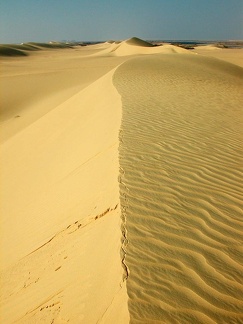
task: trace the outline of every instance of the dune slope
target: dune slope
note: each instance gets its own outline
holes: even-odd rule
[[[127,44],[136,46],[149,47],[154,47],[154,45],[148,42],[136,37],[133,37],[129,39],[125,41],[123,41]]]
[[[0,106],[0,142],[2,143],[22,130],[77,93],[113,69],[122,62],[122,58],[114,57],[108,61],[101,57],[85,58],[85,55],[92,50],[88,46],[77,50],[61,49],[55,51],[51,50],[41,50],[34,54],[22,59],[7,59],[1,63],[0,88],[0,95],[1,99]]]
[[[112,83],[113,70],[106,75],[55,108],[1,145],[1,159],[0,163],[1,179],[0,195],[1,199],[1,270],[0,274],[1,308],[0,313],[1,323],[40,323],[94,323],[98,322],[114,323],[114,318],[118,318],[121,323],[128,322],[125,286],[122,281],[123,273],[120,256],[120,215],[118,181],[118,134],[121,112],[120,97]]]
[[[202,55],[208,56],[223,60],[233,64],[238,65],[243,68],[243,49],[226,49],[216,48],[213,51],[214,47],[204,46],[197,46],[192,52]]]
[[[141,57],[129,60],[117,69],[114,76],[114,83],[122,97],[123,113],[120,135],[120,193],[123,218],[123,233],[127,240],[124,245],[125,255],[125,263],[128,268],[127,288],[129,297],[129,309],[132,323],[239,323],[243,321],[243,240],[242,235],[243,225],[242,212],[243,202],[242,137],[242,98],[243,72],[242,68],[210,58],[193,55],[179,54]]]

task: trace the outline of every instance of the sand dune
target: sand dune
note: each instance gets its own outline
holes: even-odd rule
[[[0,48],[0,56],[5,56],[9,57],[14,56],[26,56],[28,55],[24,52],[26,51],[22,51],[18,49],[10,47],[11,46],[7,46],[1,45]]]
[[[140,55],[157,54],[181,53],[188,53],[188,51],[182,48],[168,44],[159,46],[155,46],[138,38],[134,37],[133,38],[117,43],[108,44],[108,45],[104,50],[94,54],[92,55],[97,56],[106,55],[121,56]]]
[[[201,55],[213,57],[221,60],[226,61],[233,64],[243,67],[243,50],[241,49],[233,49],[225,48],[227,49],[216,48],[216,50],[215,51],[213,46],[211,49],[207,46],[197,46],[193,51],[193,52]]]
[[[242,232],[243,228],[242,215],[243,180],[242,175],[242,123],[241,92],[243,81],[243,70],[233,65],[208,58],[188,55],[163,55],[154,57],[133,59],[120,66],[114,75],[114,82],[122,97],[123,107],[123,115],[120,133],[121,202],[123,209],[123,219],[127,238],[125,260],[129,274],[127,285],[129,300],[129,309],[132,323],[234,323],[243,321],[243,285]]]
[[[211,45],[205,45],[197,46],[196,48],[197,50],[201,50],[201,49],[210,51],[213,50],[221,50],[223,49],[213,44],[209,44]]]
[[[41,43],[29,42],[31,43],[13,44],[8,44],[0,45],[0,56],[7,56],[5,57],[14,56],[27,56],[29,55],[31,51],[37,51],[45,49],[57,49],[70,48],[74,47],[71,44],[58,42]]]
[[[122,323],[161,323],[236,323],[242,321],[242,189],[242,118],[241,105],[242,69],[221,59],[241,65],[232,52],[227,50],[214,51],[197,49],[204,55],[195,55],[184,49],[172,45],[154,46],[136,37],[120,42],[109,42],[82,47],[61,48],[57,42],[51,46],[35,43],[12,46],[12,50],[23,51],[19,46],[25,46],[26,57],[3,56],[1,60],[1,123],[0,186],[1,210],[0,323]],[[204,56],[219,56],[220,60]]]
[[[123,58],[113,58],[108,61],[101,58],[84,59],[88,54],[100,51],[94,46],[88,46],[77,50],[67,50],[69,49],[54,51],[40,51],[32,55],[27,57],[27,61],[18,59],[8,59],[1,69],[0,82],[0,93],[1,97],[0,110],[1,133],[0,142],[5,141],[19,132],[77,93],[108,72],[118,65],[123,62]],[[14,64],[14,69],[9,68]]]
[[[59,323],[74,322],[95,323],[98,319],[102,322],[104,316],[113,318],[113,301],[122,301],[122,307],[116,308],[115,316],[119,316],[121,323],[127,318],[124,288],[122,281],[123,273],[120,257],[120,220],[119,195],[117,182],[118,166],[118,131],[120,123],[120,98],[112,84],[112,72],[111,72],[54,109],[5,142],[1,147],[1,181],[5,185],[1,187],[1,228],[5,228],[1,235],[1,298],[1,315],[7,323],[17,322],[30,323],[42,321],[50,322],[54,319]]]
[[[123,42],[129,45],[137,46],[146,47],[155,47],[154,45],[148,42],[143,40],[136,37],[133,37]]]

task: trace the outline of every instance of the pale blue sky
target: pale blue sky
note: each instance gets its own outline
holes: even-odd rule
[[[9,43],[35,41],[42,42],[53,40],[60,40],[95,41],[111,39],[119,40],[135,36],[145,39],[223,40],[228,39],[243,39],[243,0],[0,0],[0,43]]]

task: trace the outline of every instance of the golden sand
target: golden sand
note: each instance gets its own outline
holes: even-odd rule
[[[141,323],[239,323],[243,321],[242,250],[242,95],[242,50],[219,49],[215,50],[205,48],[191,51],[170,45],[154,46],[138,39],[134,38],[118,43],[107,43],[67,49],[59,48],[53,49],[41,48],[37,51],[26,52],[26,57],[1,57],[1,155],[0,162],[1,234],[0,313],[1,323]]]

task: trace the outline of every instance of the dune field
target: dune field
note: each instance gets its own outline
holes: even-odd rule
[[[0,193],[1,204],[0,323],[6,323],[188,323],[243,323],[243,199],[243,138],[242,123],[243,49],[218,49],[211,45],[190,50],[167,44],[156,46],[136,38],[120,42],[108,42],[94,45],[65,47],[57,42],[54,46],[36,43],[0,47],[1,74]]]

